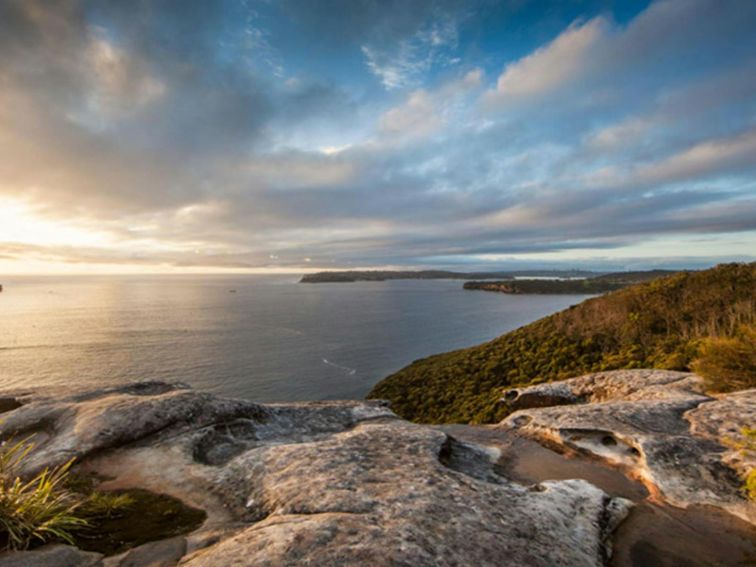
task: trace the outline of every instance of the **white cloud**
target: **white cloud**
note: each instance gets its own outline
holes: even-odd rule
[[[417,137],[424,137],[430,135],[439,130],[443,123],[435,103],[431,95],[426,90],[419,90],[412,93],[405,103],[389,110],[380,118],[380,129],[384,134]]]
[[[745,166],[751,166],[756,168],[756,129],[736,136],[702,142],[659,162],[639,168],[637,176],[637,180],[644,183],[664,183],[704,176],[724,171],[733,170]]]
[[[437,133],[450,123],[459,126],[463,121],[463,117],[469,109],[467,95],[482,85],[483,71],[477,67],[458,78],[447,81],[432,91],[422,89],[411,92],[405,101],[382,114],[378,122],[379,132],[395,141],[425,138]]]
[[[317,188],[343,186],[355,177],[357,169],[355,164],[326,155],[321,155],[297,152],[292,152],[265,156],[261,156],[241,166],[242,173],[255,179],[260,185],[279,190],[294,190],[308,188]]]
[[[632,117],[618,123],[607,126],[590,133],[587,137],[585,143],[588,148],[593,150],[604,151],[614,150],[621,147],[634,144],[645,135],[648,135],[654,126],[654,120],[650,117]]]
[[[361,45],[361,49],[369,69],[381,82],[386,89],[391,90],[414,85],[434,66],[450,66],[460,62],[453,54],[458,44],[457,22],[452,18],[446,17],[434,21],[420,29],[408,38],[398,40],[394,45],[382,46]]]
[[[84,64],[88,70],[89,78],[92,84],[88,107],[80,117],[84,121],[107,121],[137,110],[155,101],[164,95],[167,87],[162,81],[146,70],[145,65],[103,37],[94,35],[90,40],[84,54]]]
[[[165,27],[130,8],[109,18],[105,4],[99,33],[85,15],[47,7],[44,13],[71,23],[62,35],[55,26],[25,27],[26,20],[0,19],[0,197],[28,202],[29,210],[0,209],[0,241],[0,256],[47,256],[59,262],[130,262],[155,265],[237,267],[305,265],[382,265],[519,251],[561,250],[565,258],[579,241],[593,251],[662,235],[734,233],[754,228],[753,195],[756,143],[753,21],[756,7],[695,0],[657,2],[623,28],[601,18],[574,24],[552,41],[486,79],[476,64],[489,65],[493,52],[480,52],[471,33],[457,37],[457,23],[423,9],[395,22],[368,18],[358,34],[349,14],[328,14],[329,26],[312,27],[313,36],[263,36],[281,48],[280,59],[305,45],[311,57],[321,41],[333,48],[333,65],[310,66],[291,60],[298,74],[282,81],[253,29],[243,41],[215,26],[226,18],[183,18],[193,11],[171,12]],[[387,88],[407,88],[388,94],[350,66],[361,47],[367,63]],[[518,112],[482,114],[476,100],[487,87],[489,97]],[[188,32],[209,25],[207,36]],[[711,254],[727,250],[729,236]]]
[[[616,165],[608,165],[592,171],[581,178],[583,186],[596,189],[619,188],[641,189],[692,180],[693,181],[724,173],[734,175],[744,168],[756,169],[756,128],[746,132],[731,136],[702,141],[664,158],[627,167]]]
[[[337,146],[324,146],[317,149],[323,154],[330,156],[335,155],[347,150],[352,147],[352,144],[345,144]]]
[[[395,89],[401,87],[405,82],[407,76],[411,74],[415,70],[415,66],[404,58],[386,61],[380,52],[367,46],[362,46],[361,50],[367,61],[368,67],[372,73],[378,77],[386,89]]]
[[[609,25],[605,18],[597,17],[583,24],[573,24],[550,43],[538,49],[531,54],[507,66],[498,79],[495,89],[486,93],[487,102],[494,104],[530,97],[535,97],[555,90],[567,84],[577,81],[585,75],[594,61],[594,54],[608,37]]]

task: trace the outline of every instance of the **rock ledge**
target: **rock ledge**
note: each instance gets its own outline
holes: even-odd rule
[[[543,384],[505,392],[502,401],[517,411],[509,415],[498,427],[515,429],[520,433],[600,458],[623,469],[630,475],[640,479],[655,496],[675,506],[710,505],[719,507],[752,523],[756,523],[756,507],[745,499],[741,492],[742,478],[756,463],[753,455],[744,454],[736,448],[743,439],[742,428],[756,425],[756,389],[713,397],[704,394],[702,379],[694,374],[659,370],[621,370],[592,374],[559,382]]]
[[[494,473],[495,451],[461,442],[436,429],[402,421],[380,402],[328,402],[264,405],[195,392],[182,385],[151,382],[98,390],[6,392],[0,398],[14,400],[0,420],[0,436],[34,434],[38,445],[26,472],[64,462],[75,455],[81,469],[110,479],[102,488],[140,487],[173,496],[208,512],[207,520],[199,530],[166,547],[166,564],[176,564],[206,567],[236,565],[486,565],[581,566],[602,565],[610,553],[610,534],[628,512],[630,502],[610,496],[583,480],[550,481],[533,486],[522,485]],[[31,552],[0,555],[0,565],[43,565],[57,561],[75,561],[78,550],[58,545]],[[82,554],[88,565],[139,565],[138,560],[153,553],[137,549],[122,556],[107,558]]]

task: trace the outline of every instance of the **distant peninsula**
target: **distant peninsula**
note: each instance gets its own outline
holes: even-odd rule
[[[583,270],[535,270],[488,272],[459,272],[439,270],[404,271],[382,270],[370,270],[364,271],[355,270],[351,271],[326,271],[307,274],[301,278],[300,283],[347,283],[365,281],[374,281],[422,279],[493,280],[513,280],[517,278],[591,278],[601,275],[601,273]]]
[[[627,286],[671,275],[677,272],[669,270],[652,270],[648,271],[624,272],[612,273],[581,279],[510,279],[503,281],[469,281],[464,284],[463,289],[488,291],[511,294],[601,294],[617,290]]]

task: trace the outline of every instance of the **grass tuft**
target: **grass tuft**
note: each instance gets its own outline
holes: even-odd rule
[[[7,441],[0,444],[0,549],[28,549],[32,544],[53,541],[62,541],[73,544],[72,532],[88,524],[76,513],[82,499],[64,487],[65,482],[73,463],[73,459],[61,466],[44,470],[29,480],[23,479],[17,472],[34,447],[28,438],[19,442]]]

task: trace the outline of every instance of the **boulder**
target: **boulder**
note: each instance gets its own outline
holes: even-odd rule
[[[107,564],[106,567],[171,567],[176,566],[187,550],[187,540],[181,536],[168,539],[149,543],[137,547],[114,559],[115,561],[106,560]]]

